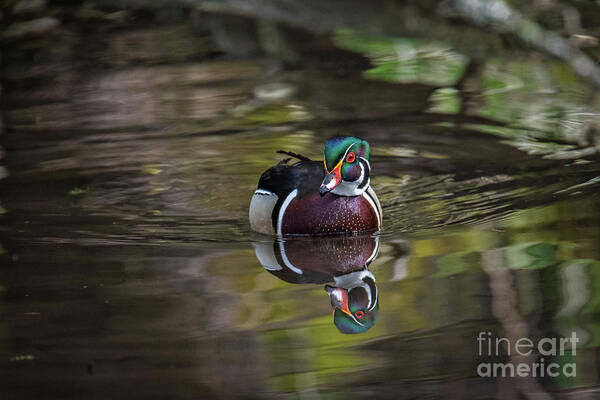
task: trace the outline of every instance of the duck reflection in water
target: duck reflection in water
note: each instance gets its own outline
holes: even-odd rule
[[[369,264],[376,258],[379,250],[379,238],[375,236],[340,236],[336,237],[308,237],[284,239],[275,239],[270,242],[254,242],[256,257],[265,269],[282,280],[296,284],[325,284],[324,288],[329,295],[334,315],[334,324],[343,333],[349,334],[365,332],[374,325],[378,317],[379,306],[378,291],[374,276],[368,268]]]

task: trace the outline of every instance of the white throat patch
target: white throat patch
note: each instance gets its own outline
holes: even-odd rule
[[[344,275],[338,277],[334,277],[335,287],[341,287],[349,291],[353,288],[358,287],[362,287],[366,290],[369,300],[369,304],[372,305],[370,309],[374,308],[377,301],[377,297],[373,300],[371,289],[368,284],[364,282],[363,277],[370,277],[375,283],[375,276],[367,269],[357,271]],[[377,292],[375,295],[378,296]]]
[[[355,181],[350,181],[352,182],[342,180],[340,184],[330,192],[341,196],[356,196],[361,195],[368,189],[370,182],[370,178],[368,178],[367,184],[360,188],[359,187],[363,182],[365,175],[365,171],[364,166],[360,163],[361,170],[361,174],[359,178]]]

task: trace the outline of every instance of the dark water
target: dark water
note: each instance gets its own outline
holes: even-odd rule
[[[465,62],[447,49],[409,41],[394,42],[399,60],[376,59],[369,45],[381,52],[389,43],[363,42],[344,31],[334,40],[288,31],[287,52],[252,54],[253,43],[230,42],[217,24],[210,34],[187,24],[109,31],[102,34],[61,31],[54,36],[18,42],[6,54],[0,192],[0,370],[2,399],[49,398],[386,398],[564,396],[598,396],[600,329],[600,168],[597,155],[598,96],[556,63],[523,56],[491,61],[473,80],[479,86],[475,93],[453,86]],[[321,245],[336,252],[328,270],[319,252],[305,242],[286,241],[289,256],[300,257],[308,272],[268,271],[258,261],[254,248],[280,249],[280,243],[250,232],[246,212],[260,173],[280,159],[275,150],[284,149],[320,158],[324,141],[333,134],[359,135],[372,144],[373,186],[383,206],[384,229],[377,237],[320,240]],[[546,357],[546,363],[577,364],[577,376],[506,378],[478,377],[478,364],[492,360],[523,362],[504,354],[479,354],[477,338],[481,331],[512,340],[568,337],[575,331],[580,340],[576,352]],[[324,283],[353,270],[348,260],[376,242],[379,252],[368,268],[378,283],[379,319],[364,334],[344,335],[336,329]],[[367,69],[369,59],[381,69]]]

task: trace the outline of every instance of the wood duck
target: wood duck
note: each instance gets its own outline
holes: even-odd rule
[[[263,173],[251,201],[249,212],[251,229],[261,233],[275,235],[316,235],[358,232],[373,232],[379,230],[381,226],[382,215],[380,203],[370,184],[370,147],[366,141],[356,137],[345,137],[340,136],[330,138],[325,145],[323,162],[310,160],[309,158],[290,152],[278,151],[300,160],[293,164],[289,165],[290,158],[285,159]]]
[[[325,284],[325,289],[329,295],[334,317],[334,323],[340,332],[348,334],[364,332],[373,326],[378,319],[379,305],[378,291],[374,277],[368,266],[377,256],[379,248],[379,237],[361,235],[359,236],[344,236],[316,238],[291,238],[284,240],[276,239],[271,241],[253,243],[257,258],[265,269],[282,280],[296,284],[318,284],[333,283],[333,285]]]

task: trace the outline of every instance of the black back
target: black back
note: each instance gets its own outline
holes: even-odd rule
[[[270,168],[261,175],[257,188],[270,191],[278,195],[281,201],[294,189],[298,189],[298,197],[303,197],[308,194],[318,192],[325,175],[324,167],[322,162],[307,160],[297,162],[291,165],[287,164],[288,159],[282,161],[275,166]]]
[[[321,184],[325,176],[323,162],[315,161],[302,157],[301,161],[289,165],[290,158],[282,160],[276,165],[268,169],[260,177],[258,185],[258,189],[263,189],[274,193],[278,196],[278,200],[272,212],[272,219],[273,227],[276,228],[277,224],[277,217],[282,204],[289,193],[298,188],[298,193],[297,197],[301,198],[309,194],[318,192]]]

